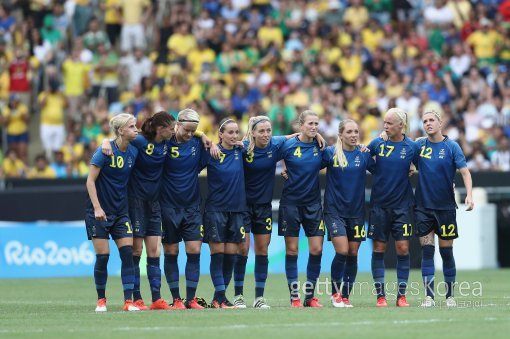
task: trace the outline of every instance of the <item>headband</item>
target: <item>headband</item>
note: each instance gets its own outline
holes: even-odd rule
[[[200,122],[196,120],[184,119],[178,119],[178,122],[182,122],[181,123],[185,122],[194,123],[198,124]]]
[[[268,121],[270,121],[269,118],[263,118],[259,120],[252,125],[251,129],[252,131],[256,128],[254,127],[261,122]]]
[[[430,110],[432,111],[428,111],[423,114],[426,114],[431,113],[435,115],[439,121],[443,121],[442,120],[439,114],[439,113],[434,110]]]
[[[222,127],[226,124],[230,122],[234,122],[234,120],[230,119],[225,120],[219,127],[220,132],[222,128]]]

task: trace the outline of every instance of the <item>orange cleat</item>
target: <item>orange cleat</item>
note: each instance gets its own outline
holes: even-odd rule
[[[376,307],[386,307],[388,306],[386,298],[383,296],[379,297],[377,299]]]
[[[149,310],[149,308],[147,307],[142,299],[137,299],[139,300],[135,300],[133,304],[140,310],[143,311]]]
[[[183,302],[182,299],[178,298],[175,298],[173,303],[171,307],[176,310],[185,310],[186,308],[186,307]]]
[[[153,302],[150,307],[150,310],[171,310],[172,308],[164,299],[160,298]]]
[[[140,311],[140,309],[132,302],[134,301],[127,299],[129,300],[125,300],[123,308],[123,311],[130,311],[128,312],[135,311]]]
[[[107,311],[106,302],[106,298],[100,298],[102,299],[98,299],[96,309],[95,307],[95,312],[105,312]]]
[[[338,308],[344,308],[345,306],[343,302],[343,300],[340,293],[336,293],[331,296],[331,302],[333,306],[333,307]]]
[[[319,303],[317,298],[315,296],[314,298],[305,300],[304,305],[304,307],[318,308],[322,308],[324,306]]]
[[[344,307],[348,308],[352,308],[353,306],[350,302],[348,298],[344,297],[343,299],[342,297],[343,304],[344,302]]]
[[[213,300],[211,304],[212,308],[223,309],[232,309],[237,308],[237,307],[230,303],[228,300],[221,303],[220,304],[217,300]]]
[[[204,307],[199,304],[198,305],[197,299],[196,297],[190,300],[185,303],[186,308],[191,309],[204,309]]]
[[[304,307],[300,300],[301,299],[291,299],[291,308],[302,308]]]
[[[408,307],[411,305],[407,302],[405,294],[401,296],[397,297],[396,306],[399,307]]]

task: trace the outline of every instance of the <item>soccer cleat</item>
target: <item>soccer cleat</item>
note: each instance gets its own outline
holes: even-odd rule
[[[322,308],[324,306],[322,305],[321,305],[316,297],[310,299],[306,299],[304,303],[304,307],[318,308]]]
[[[107,311],[106,302],[106,298],[100,298],[102,299],[98,299],[96,309],[95,307],[95,312],[105,312]]]
[[[235,306],[227,300],[221,303],[218,302],[220,301],[214,300],[211,302],[211,306],[212,308],[225,309],[231,309],[238,308]]]
[[[175,298],[173,303],[171,307],[176,310],[185,310],[186,308],[186,307],[183,302],[182,299],[178,298]]]
[[[338,308],[344,308],[345,306],[343,302],[343,300],[340,293],[336,293],[331,296],[331,302],[333,306],[333,307]]]
[[[135,311],[140,311],[140,309],[132,302],[134,301],[127,299],[129,300],[125,300],[123,308],[123,311],[130,311],[128,312]]]
[[[253,304],[253,308],[262,309],[270,309],[271,307],[265,303],[265,299],[263,297],[259,297],[255,299]]]
[[[344,304],[344,307],[347,308],[352,308],[353,306],[350,302],[348,298],[347,297],[343,297],[342,300]]]
[[[160,298],[153,302],[150,307],[150,310],[171,310],[172,308],[164,299]]]
[[[304,307],[299,298],[297,299],[291,299],[291,308],[302,308]]]
[[[399,307],[408,307],[411,305],[407,302],[405,294],[401,296],[398,296],[396,302],[396,306]]]
[[[386,307],[388,306],[386,298],[383,296],[377,298],[376,307]]]
[[[138,299],[136,300],[135,300],[133,304],[140,310],[143,311],[150,309],[145,305],[143,300],[142,299]]]
[[[420,307],[424,308],[428,308],[433,307],[435,306],[435,302],[433,298],[431,296],[427,296],[422,302],[420,306]]]
[[[454,297],[451,296],[446,299],[446,306],[449,307],[455,307],[457,306],[456,299],[455,301]]]
[[[199,304],[196,297],[188,301],[186,301],[185,305],[187,309],[204,309],[204,307]]]
[[[248,307],[247,306],[244,298],[242,294],[235,296],[234,299],[233,305],[237,307],[238,308],[244,309]]]

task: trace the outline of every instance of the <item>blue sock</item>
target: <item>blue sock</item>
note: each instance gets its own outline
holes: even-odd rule
[[[384,253],[376,252],[372,252],[372,256],[371,265],[372,274],[377,295],[377,297],[385,297],[384,284],[385,267],[384,258]]]
[[[408,282],[410,267],[410,255],[408,254],[406,255],[397,255],[397,263],[396,267],[397,271],[398,291],[398,296],[405,296]]]
[[[234,277],[235,295],[242,295],[243,293],[244,282],[246,269],[246,265],[248,258],[248,256],[237,255],[234,267]]]
[[[443,262],[443,268],[444,280],[446,284],[446,299],[453,295],[453,291],[456,278],[456,268],[455,261],[453,253],[453,247],[440,247],[439,249]]]
[[[307,267],[307,285],[305,291],[305,300],[309,300],[313,298],[314,294],[315,286],[320,274],[321,266],[321,260],[322,254],[316,255],[309,254],[309,257]]]
[[[123,286],[124,294],[124,300],[131,300],[133,295],[133,290],[134,286],[135,276],[133,260],[133,246],[124,246],[119,248],[119,253],[121,260],[121,278]]]
[[[133,299],[135,300],[142,299],[141,293],[140,290],[140,272],[139,265],[141,258],[140,256],[133,256],[134,274],[134,280]]]
[[[107,270],[107,266],[109,258],[109,254],[96,254],[96,261],[94,267],[94,277],[98,298],[99,299],[105,298],[105,293],[108,274]]]
[[[344,274],[345,269],[346,257],[345,255],[336,252],[335,256],[332,261],[331,266],[331,272],[332,294],[335,294],[340,292],[340,288]]]
[[[343,278],[342,297],[348,299],[354,285],[357,273],[358,267],[358,256],[347,256],[346,264]]]
[[[161,278],[160,261],[159,257],[147,257],[147,274],[151,290],[152,298],[153,302],[161,298],[160,290],[161,286]]]
[[[236,257],[236,254],[226,254],[225,252],[223,259],[223,276],[224,280],[225,290],[228,289],[228,286],[232,278],[233,270]]]
[[[180,299],[179,282],[179,269],[177,260],[178,256],[177,255],[165,254],[164,257],[164,269],[167,283],[171,292],[173,299]]]
[[[299,289],[298,272],[297,265],[298,255],[286,255],[285,260],[285,268],[291,299],[299,299]]]
[[[187,300],[192,300],[195,296],[200,274],[200,255],[198,252],[197,254],[187,253],[187,261],[185,271]]]
[[[255,281],[255,298],[261,297],[264,295],[265,283],[267,279],[268,271],[268,255],[255,255],[255,265],[254,269]]]
[[[434,258],[435,249],[434,245],[426,245],[422,247],[422,256],[421,267],[422,277],[427,297],[428,296],[434,298],[434,277],[435,273]]]
[[[211,277],[215,290],[215,294],[212,300],[216,300],[220,303],[224,302],[226,298],[225,297],[225,286],[223,273],[223,269],[224,253],[217,253],[215,254],[211,254],[210,269],[210,273]]]

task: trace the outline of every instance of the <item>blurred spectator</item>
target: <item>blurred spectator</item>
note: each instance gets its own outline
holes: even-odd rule
[[[64,95],[59,89],[59,82],[55,79],[51,79],[49,82],[49,89],[41,93],[38,98],[38,102],[41,108],[41,117],[40,134],[42,143],[47,156],[50,157],[54,151],[60,150],[64,142],[65,137],[64,114],[64,110],[67,106],[67,100]]]
[[[97,46],[97,53],[94,54],[91,65],[93,70],[92,85],[92,97],[96,98],[101,97],[106,98],[108,104],[110,104],[118,101],[119,95],[119,77],[118,73],[119,69],[119,58],[116,52],[103,43],[99,43]],[[136,72],[136,69],[131,69],[130,72]]]
[[[497,171],[510,171],[510,154],[509,143],[508,138],[502,136],[498,141],[497,150],[493,152],[490,159],[491,163],[493,169]]]
[[[150,4],[149,0],[120,0],[121,2],[122,23],[121,36],[121,50],[124,52],[129,52],[134,48],[138,48],[142,49],[145,48],[146,42],[143,25],[148,18],[147,17],[148,13],[150,13]]]
[[[18,157],[16,150],[12,148],[9,148],[6,153],[2,164],[2,168],[5,178],[20,178],[25,177],[26,173],[26,166],[24,162],[20,159]]]
[[[55,172],[56,178],[64,178],[68,177],[68,165],[64,160],[64,155],[62,151],[55,151],[53,155],[53,160],[50,165],[50,166],[53,170]]]
[[[112,46],[116,46],[118,38],[119,38],[121,31],[122,14],[120,5],[121,5],[122,0],[102,0],[100,7],[104,12],[104,16],[105,28],[107,34],[110,42]]]
[[[19,158],[26,164],[28,164],[28,146],[29,138],[28,131],[29,111],[27,106],[21,102],[16,94],[11,94],[7,106],[3,108],[1,119],[2,123],[6,128],[7,136],[7,146],[13,149]]]
[[[53,168],[49,166],[48,160],[44,154],[36,156],[35,162],[35,166],[29,169],[27,175],[27,179],[52,179],[56,178],[56,174]]]
[[[143,50],[137,47],[134,51],[133,55],[129,55],[125,57],[120,60],[121,71],[123,76],[127,77],[128,90],[132,90],[137,85],[141,85],[141,81],[144,76],[148,76],[151,74],[152,62],[148,57],[144,55]],[[113,51],[107,55],[111,56],[109,58],[113,60],[113,55],[116,55]]]

